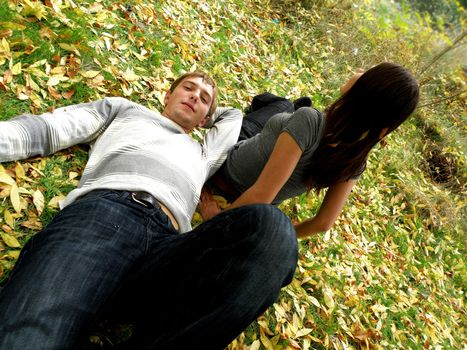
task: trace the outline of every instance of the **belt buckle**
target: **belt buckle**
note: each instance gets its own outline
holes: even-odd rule
[[[148,205],[145,203],[136,198],[136,193],[134,192],[132,192],[131,195],[132,200],[142,205],[147,208],[148,208]]]

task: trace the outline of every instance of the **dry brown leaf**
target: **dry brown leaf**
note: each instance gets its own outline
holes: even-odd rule
[[[61,11],[60,12],[60,7],[62,4],[62,0],[45,0],[45,5],[53,9],[55,13],[59,14]]]
[[[39,35],[41,38],[45,38],[52,39],[56,37],[57,35],[54,31],[49,28],[50,27],[43,26],[39,31]]]
[[[4,72],[3,81],[4,84],[8,84],[12,82],[13,78],[13,75],[11,70],[9,69]]]
[[[9,197],[10,193],[11,185],[2,185],[4,186],[0,186],[0,198],[5,198]]]
[[[62,96],[61,95],[58,90],[57,90],[53,87],[52,86],[48,86],[47,88],[49,92],[49,93],[54,99],[59,100],[60,100]]]
[[[0,30],[0,38],[4,38],[11,37],[13,32],[11,29],[2,29],[4,30]]]
[[[68,100],[72,98],[76,91],[74,88],[66,92],[64,92],[62,93],[62,97]]]
[[[41,230],[43,226],[41,222],[36,218],[32,217],[30,217],[27,221],[23,221],[21,224],[22,227],[24,227],[35,230]]]

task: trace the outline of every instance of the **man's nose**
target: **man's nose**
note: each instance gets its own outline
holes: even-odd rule
[[[193,90],[191,95],[190,98],[197,101],[200,97],[200,92],[197,90]]]

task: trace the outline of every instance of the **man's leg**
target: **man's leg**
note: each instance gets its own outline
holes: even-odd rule
[[[185,348],[222,349],[226,346],[275,301],[281,288],[292,281],[298,256],[296,234],[290,220],[278,209],[269,205],[251,205],[226,211],[188,233],[161,239],[154,237],[154,245],[143,272],[135,277],[136,282],[129,284],[124,294],[130,309],[139,313],[134,336],[126,346],[127,349],[181,349]]]
[[[117,289],[146,248],[146,220],[143,213],[119,202],[119,195],[114,192],[106,192],[97,196],[92,193],[61,211],[47,227],[28,242],[23,250],[10,279],[0,293],[0,349],[18,350],[35,349],[74,349],[82,341],[91,323],[112,294]]]

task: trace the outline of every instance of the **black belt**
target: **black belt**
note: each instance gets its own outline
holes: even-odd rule
[[[154,197],[150,194],[146,192],[131,192],[131,196],[132,200],[148,208],[159,208],[170,220],[173,226],[178,232],[179,226],[177,221],[172,213],[165,205],[161,203]]]
[[[131,192],[131,197],[134,201],[139,203],[146,207],[148,207],[159,208],[160,206],[159,201],[154,197],[150,194],[146,192]]]

